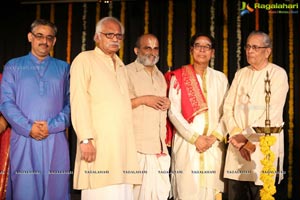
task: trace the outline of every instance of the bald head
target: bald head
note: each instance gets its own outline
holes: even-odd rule
[[[148,33],[150,34],[144,34],[139,37],[136,42],[135,47],[140,48],[142,44],[140,43],[144,43],[148,40],[156,41],[159,46],[159,43],[157,37],[155,35]]]

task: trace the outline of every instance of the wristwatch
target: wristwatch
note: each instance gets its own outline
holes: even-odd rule
[[[89,143],[89,139],[85,139],[80,142],[82,144],[88,144]]]

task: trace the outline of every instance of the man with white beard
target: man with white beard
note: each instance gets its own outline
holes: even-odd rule
[[[144,34],[138,38],[135,46],[134,51],[137,56],[136,60],[126,66],[129,79],[129,91],[133,112],[133,117],[134,131],[136,142],[137,154],[141,172],[143,176],[142,185],[138,185],[134,187],[134,199],[139,200],[152,199],[150,200],[159,199],[165,200],[168,198],[170,189],[169,173],[170,161],[165,141],[166,137],[166,126],[167,110],[170,105],[170,100],[166,97],[167,91],[167,84],[163,75],[156,65],[159,59],[159,43],[157,37],[152,34]]]

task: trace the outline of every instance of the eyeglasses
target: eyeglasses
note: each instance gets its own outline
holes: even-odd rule
[[[105,35],[105,37],[109,39],[113,39],[115,36],[118,40],[122,40],[124,37],[124,35],[119,33],[113,34],[115,33],[107,33],[99,32],[104,35]]]
[[[262,47],[254,45],[247,45],[243,48],[247,51],[251,50],[249,49],[254,49],[252,50],[257,51],[262,48],[270,48],[268,46],[264,47]]]
[[[45,37],[47,41],[52,42],[53,42],[55,38],[56,37],[52,35],[48,35],[46,36],[44,35],[39,33],[35,34],[32,32],[31,33],[37,40],[41,41],[45,39]]]
[[[203,46],[197,43],[193,45],[194,49],[200,51],[201,50],[205,52],[206,51],[208,51],[212,49],[212,47],[208,45],[207,46]]]

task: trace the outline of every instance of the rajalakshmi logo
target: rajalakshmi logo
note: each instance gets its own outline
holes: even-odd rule
[[[249,13],[254,11],[255,10],[248,5],[250,4],[247,4],[247,3],[243,1],[242,4],[242,8],[239,10],[241,10],[241,14],[240,12],[241,16],[242,16]]]
[[[289,14],[290,13],[294,14],[298,14],[298,3],[288,3],[290,4],[283,3],[265,4],[258,3],[254,3],[254,8],[250,7],[247,3],[243,1],[242,3],[241,12],[240,11],[241,16],[242,16],[249,13],[254,11],[256,9],[263,9],[269,12],[270,13]]]

